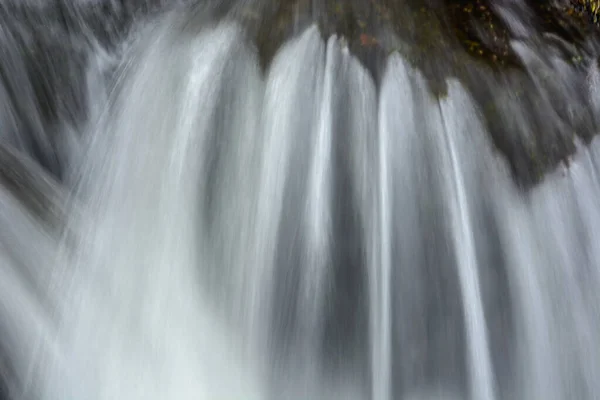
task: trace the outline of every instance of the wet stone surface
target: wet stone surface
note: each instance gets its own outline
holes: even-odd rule
[[[597,128],[587,88],[590,72],[595,67],[600,49],[598,38],[598,0],[520,1],[498,0],[276,0],[224,1],[128,0],[91,2],[84,7],[58,0],[43,7],[31,7],[21,2],[0,4],[0,18],[15,40],[26,42],[20,47],[37,97],[42,119],[49,121],[64,117],[76,124],[79,115],[85,114],[80,86],[85,62],[85,48],[91,36],[108,49],[114,48],[140,22],[180,6],[200,25],[213,19],[228,18],[238,20],[246,27],[249,39],[257,45],[263,70],[267,69],[275,53],[285,41],[312,23],[318,23],[324,38],[334,33],[341,36],[351,50],[371,72],[376,82],[380,81],[388,54],[398,51],[426,77],[432,91],[442,98],[446,95],[447,78],[458,78],[470,91],[479,104],[495,146],[508,162],[518,183],[526,187],[536,184],[549,171],[566,162],[573,153],[577,139],[587,142],[596,134]],[[62,75],[64,71],[76,81]]]
[[[265,8],[273,12],[258,24],[257,41],[264,69],[282,42],[306,23],[316,20],[325,36],[336,34],[342,36],[353,53],[368,67],[377,82],[381,77],[387,55],[395,51],[401,52],[427,79],[432,91],[441,97],[445,96],[447,78],[456,78],[466,85],[480,105],[495,146],[508,162],[518,183],[527,188],[539,182],[547,172],[568,161],[575,150],[577,139],[587,143],[597,132],[597,124],[589,107],[591,100],[586,96],[589,71],[595,65],[598,53],[598,29],[594,5],[570,1],[559,2],[458,0],[400,1],[393,0],[341,1],[328,0],[320,2],[317,8],[312,1],[273,1]]]

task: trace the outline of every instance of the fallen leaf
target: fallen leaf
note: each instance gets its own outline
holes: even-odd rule
[[[377,44],[378,44],[378,42],[376,38],[370,35],[364,33],[360,35],[360,41],[362,46],[373,46]]]

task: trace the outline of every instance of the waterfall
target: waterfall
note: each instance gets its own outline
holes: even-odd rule
[[[251,399],[414,400],[423,399],[522,400],[596,399],[600,391],[600,141],[581,142],[568,165],[559,165],[531,188],[516,183],[511,166],[497,149],[482,106],[460,78],[445,78],[446,92],[434,94],[425,74],[398,50],[387,55],[379,77],[363,64],[342,36],[325,36],[316,24],[300,29],[284,42],[264,69],[247,27],[234,18],[199,18],[195,13],[170,12],[137,27],[134,36],[115,51],[94,43],[80,68],[82,117],[67,115],[68,98],[51,120],[39,110],[30,78],[19,66],[28,64],[11,32],[0,30],[7,61],[0,60],[0,343],[0,399],[55,400]],[[523,121],[524,131],[536,125],[497,88],[508,125]],[[598,119],[597,69],[589,68],[590,112]],[[535,58],[521,44],[514,44],[526,59]],[[547,93],[541,108],[555,106]]]

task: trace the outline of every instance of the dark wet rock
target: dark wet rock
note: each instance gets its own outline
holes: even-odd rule
[[[272,57],[283,42],[308,24],[316,20],[325,38],[333,33],[343,37],[351,51],[368,67],[376,81],[380,80],[388,53],[398,51],[426,76],[432,91],[442,97],[446,95],[446,80],[455,77],[465,84],[480,105],[496,148],[506,158],[517,182],[525,187],[535,184],[560,163],[566,163],[575,150],[577,140],[588,142],[596,134],[598,126],[589,104],[588,75],[600,52],[599,32],[592,0],[583,5],[571,0],[556,1],[464,0],[383,0],[351,1],[266,0],[255,9],[247,8],[242,14],[251,30],[255,30],[263,67],[267,68]]]
[[[517,182],[527,187],[540,181],[546,173],[572,156],[577,139],[587,143],[597,132],[597,122],[591,109],[587,86],[589,73],[600,53],[597,0],[404,0],[257,0],[241,2],[232,0],[100,0],[77,6],[65,0],[56,0],[33,8],[25,2],[1,2],[0,20],[17,42],[29,81],[36,98],[42,126],[46,127],[58,120],[65,120],[75,126],[85,118],[86,102],[81,83],[91,43],[96,42],[110,50],[121,43],[137,23],[180,6],[187,7],[199,16],[196,22],[230,17],[242,22],[258,49],[262,66],[267,70],[271,60],[284,41],[316,21],[324,37],[334,34],[341,36],[351,50],[368,68],[378,83],[382,75],[387,57],[392,52],[399,52],[426,77],[432,91],[441,97],[445,97],[447,78],[456,78],[465,84],[479,104],[495,146],[508,162]],[[32,154],[43,159],[48,169],[60,171],[60,166],[36,132]],[[0,79],[9,92],[16,90],[5,65],[0,64]],[[29,109],[15,101],[18,119],[25,121]],[[22,122],[30,132],[40,129],[33,124]]]

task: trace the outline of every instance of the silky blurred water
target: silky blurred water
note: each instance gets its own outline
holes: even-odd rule
[[[114,54],[95,46],[85,61],[81,87],[85,118],[67,118],[59,111],[52,125],[38,110],[26,76],[10,72],[0,86],[0,341],[0,398],[57,400],[162,399],[370,399],[374,400],[417,399],[525,400],[594,399],[600,397],[600,179],[600,143],[579,144],[571,163],[549,172],[540,184],[527,188],[517,185],[504,157],[494,149],[481,107],[458,79],[447,79],[447,95],[433,95],[424,76],[397,52],[388,57],[379,83],[338,37],[323,38],[315,25],[301,30],[280,48],[266,71],[261,70],[257,50],[234,19],[196,25],[190,15],[170,13],[140,27],[137,38]],[[596,68],[590,66],[587,90],[592,114],[597,100]],[[507,125],[529,120],[521,109],[505,121]],[[1,62],[2,67],[20,62],[17,54]],[[553,83],[568,86],[569,70]],[[508,98],[503,113],[515,106]],[[535,54],[522,47],[523,58]]]

